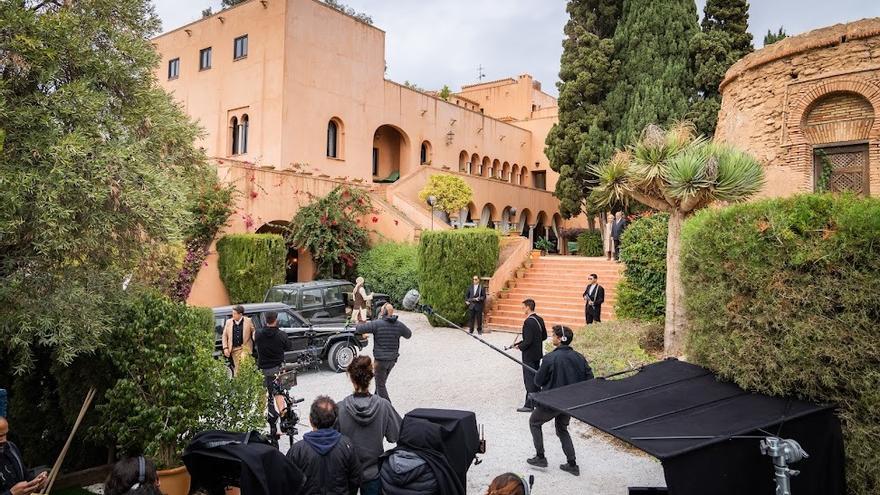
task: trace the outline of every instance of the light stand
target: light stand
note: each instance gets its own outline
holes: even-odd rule
[[[760,449],[762,454],[770,456],[773,462],[775,472],[774,476],[776,484],[776,495],[791,495],[790,480],[791,476],[800,475],[800,471],[788,468],[788,464],[794,463],[809,457],[808,455],[796,441],[792,439],[783,439],[772,436],[760,441]]]

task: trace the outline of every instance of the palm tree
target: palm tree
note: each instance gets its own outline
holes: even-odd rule
[[[591,199],[599,205],[608,205],[633,199],[653,209],[669,213],[667,246],[666,305],[664,340],[664,351],[669,357],[682,355],[686,337],[686,318],[680,269],[681,233],[683,221],[695,212],[715,201],[734,202],[743,201],[758,192],[764,184],[763,168],[755,158],[728,146],[711,142],[702,137],[695,137],[693,126],[689,124],[678,124],[666,130],[654,125],[648,126],[637,141],[627,149],[619,151],[608,161],[593,167],[598,183],[591,194]]]

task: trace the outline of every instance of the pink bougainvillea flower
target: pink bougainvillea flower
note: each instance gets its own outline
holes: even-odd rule
[[[251,199],[255,199],[258,195],[259,194],[255,191],[251,191],[250,193],[250,197]]]
[[[371,220],[372,220],[372,223],[377,223],[379,219],[377,218],[379,217],[373,216]]]
[[[398,220],[394,220],[394,222],[395,226],[399,225],[399,221]]]

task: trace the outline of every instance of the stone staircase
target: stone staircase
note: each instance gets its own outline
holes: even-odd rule
[[[497,305],[488,312],[486,327],[493,330],[520,332],[524,318],[521,301],[528,298],[535,300],[537,313],[542,316],[549,327],[555,324],[561,324],[575,328],[585,325],[583,293],[587,283],[587,276],[592,273],[597,274],[599,283],[605,290],[605,301],[602,307],[602,321],[614,320],[614,305],[616,298],[616,287],[623,270],[623,265],[603,258],[596,258],[572,256],[543,256],[533,260],[532,266],[526,269],[523,277],[515,279],[515,286],[500,295]]]

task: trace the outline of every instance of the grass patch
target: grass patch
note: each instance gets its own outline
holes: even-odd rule
[[[575,331],[573,347],[585,356],[589,363],[595,376],[599,377],[614,373],[653,362],[661,358],[660,352],[651,344],[655,342],[657,333],[662,334],[662,326],[656,323],[641,322],[632,320],[622,320],[589,325]]]

